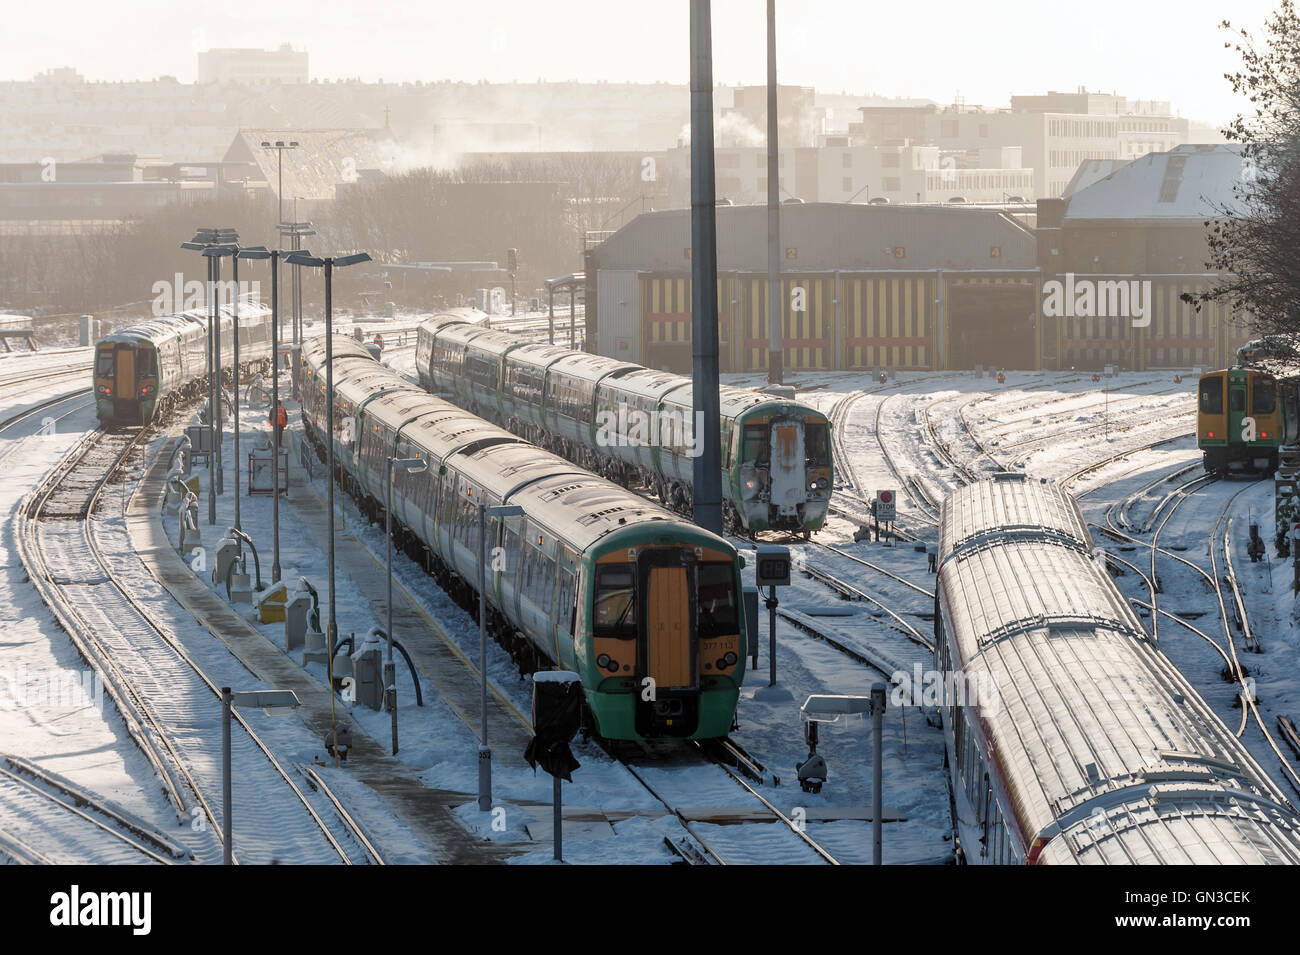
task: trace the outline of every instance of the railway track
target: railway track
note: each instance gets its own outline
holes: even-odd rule
[[[0,854],[22,864],[173,864],[188,856],[185,851],[102,800],[59,781],[19,759],[7,756],[0,768]]]
[[[164,794],[180,818],[211,837],[198,839],[198,861],[214,861],[223,835],[218,807],[221,788],[221,745],[216,720],[220,691],[167,625],[125,579],[129,571],[134,581],[147,577],[127,566],[138,557],[116,548],[110,555],[101,549],[96,511],[110,482],[119,477],[143,442],[144,431],[95,432],[84,437],[27,498],[16,519],[15,535],[24,566],[41,595],[84,658],[102,677],[106,691],[121,713],[136,743],[157,771]],[[243,731],[232,738],[232,763],[236,775],[235,810],[241,832],[250,834],[235,852],[236,862],[290,861],[319,863],[369,861],[363,841],[341,816],[342,841],[243,716],[236,710],[232,717]]]
[[[734,821],[728,819],[724,809],[707,816],[710,822],[731,823],[720,828],[746,831],[752,838],[708,838],[702,834],[699,808],[686,802],[694,792],[704,789],[707,784],[702,780],[686,781],[687,773],[663,774],[663,779],[653,782],[649,779],[648,767],[623,758],[618,760],[647,791],[671,813],[698,847],[692,847],[686,839],[664,839],[667,848],[688,864],[747,864],[761,860],[749,855],[749,842],[763,842],[764,860],[774,852],[780,852],[782,864],[819,864],[840,865],[839,861],[807,832],[805,825],[792,819],[758,791],[741,771],[728,764],[737,753],[753,767],[752,759],[727,739],[712,746],[697,743],[692,750],[673,753],[674,769],[714,767],[735,783],[771,822]],[[781,847],[770,845],[775,839],[767,830],[774,826],[783,834]],[[675,791],[668,791],[668,784],[675,784]],[[753,827],[763,827],[761,832]]]
[[[1181,484],[1163,498],[1146,525],[1152,528],[1151,541],[1144,541],[1117,528],[1108,509],[1106,526],[1098,525],[1108,536],[1127,544],[1150,548],[1149,572],[1112,554],[1108,558],[1129,567],[1142,579],[1151,596],[1149,605],[1152,637],[1158,642],[1160,617],[1175,622],[1200,637],[1213,648],[1224,662],[1224,672],[1236,685],[1242,715],[1234,735],[1242,739],[1252,718],[1268,747],[1277,758],[1283,774],[1296,793],[1300,795],[1300,775],[1284,754],[1277,737],[1260,711],[1248,669],[1242,662],[1238,650],[1238,634],[1244,651],[1258,652],[1261,648],[1250,623],[1245,601],[1235,570],[1231,549],[1231,509],[1236,499],[1255,485],[1251,482],[1229,495],[1219,510],[1209,535],[1209,571],[1177,552],[1160,546],[1160,536],[1177,510],[1201,489],[1219,482],[1209,475],[1199,475]],[[1163,591],[1157,561],[1159,557],[1177,562],[1201,578],[1215,598],[1223,634],[1221,641],[1174,613],[1159,608],[1159,596]],[[1283,740],[1287,739],[1285,731],[1279,727]]]

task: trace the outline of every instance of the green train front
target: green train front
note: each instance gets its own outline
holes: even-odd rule
[[[94,389],[98,419],[105,424],[141,425],[152,421],[159,396],[159,371],[157,349],[151,341],[135,334],[121,334],[105,338],[97,346],[95,358]]]
[[[579,672],[598,734],[608,739],[718,739],[731,731],[745,666],[744,625],[738,555],[721,539],[676,524],[667,535],[636,526],[606,536],[584,558],[582,589],[572,661],[560,661]]]
[[[726,505],[739,513],[738,525],[749,530],[798,530],[807,535],[822,528],[830,501],[833,476],[828,422],[823,414],[800,403],[765,400],[746,409],[723,407],[722,440]]]
[[[1269,474],[1278,467],[1282,448],[1296,444],[1300,439],[1300,382],[1292,378],[1279,379],[1264,371],[1248,368],[1235,368],[1203,375],[1198,383],[1197,446],[1202,450],[1206,472],[1214,474],[1250,471]]]

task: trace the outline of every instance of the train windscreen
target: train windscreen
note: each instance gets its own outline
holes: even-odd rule
[[[739,624],[734,575],[732,564],[720,562],[707,562],[699,565],[698,586],[698,635],[703,638],[738,634]]]
[[[1223,380],[1221,376],[1203,378],[1200,385],[1200,412],[1207,414],[1223,414]]]
[[[819,422],[805,422],[805,453],[807,468],[826,467],[829,462],[829,455],[828,432],[826,424]]]
[[[620,639],[634,639],[637,634],[637,620],[635,608],[635,567],[629,564],[599,566],[597,570],[594,609],[593,634],[597,637],[612,637]]]

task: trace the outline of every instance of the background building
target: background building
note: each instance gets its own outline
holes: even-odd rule
[[[261,84],[308,83],[308,52],[294,51],[289,44],[283,44],[276,50],[270,51],[246,48],[214,49],[197,53],[197,80],[199,84],[222,83]]]

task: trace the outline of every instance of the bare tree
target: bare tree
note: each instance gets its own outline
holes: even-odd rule
[[[1225,75],[1235,92],[1248,97],[1254,113],[1238,116],[1222,131],[1229,141],[1243,143],[1243,174],[1234,191],[1234,203],[1215,206],[1216,217],[1206,222],[1210,259],[1206,266],[1224,277],[1204,292],[1183,294],[1184,300],[1198,305],[1216,301],[1230,306],[1237,315],[1265,333],[1300,333],[1300,217],[1300,20],[1292,0],[1283,0],[1265,24],[1265,35],[1260,40],[1224,21],[1221,27],[1234,35],[1224,46],[1241,55],[1242,69]]]

